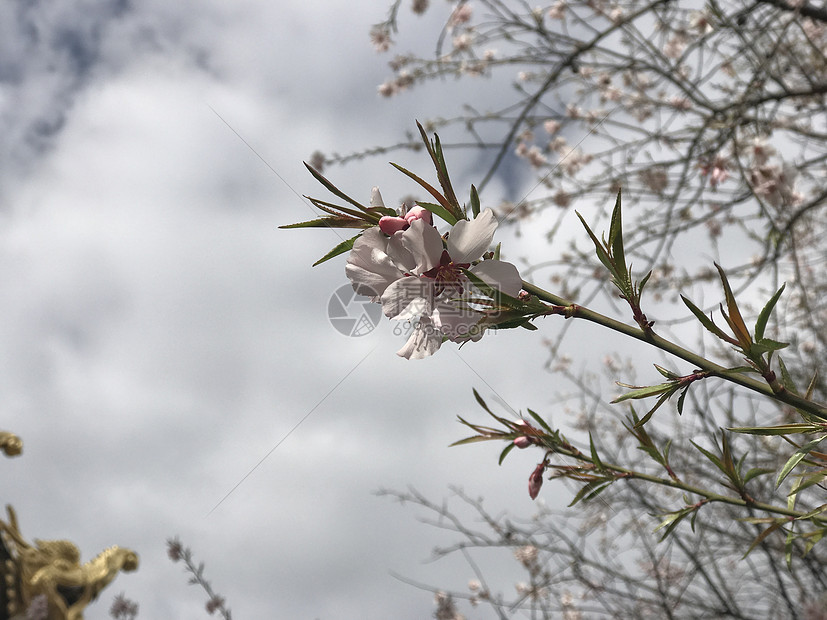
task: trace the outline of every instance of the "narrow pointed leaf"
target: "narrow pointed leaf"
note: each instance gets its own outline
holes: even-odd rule
[[[331,182],[314,168],[305,162],[303,162],[308,171],[330,192],[342,199],[357,207],[361,211],[365,212],[367,208],[340,190]]]
[[[370,227],[370,225],[361,220],[354,219],[346,216],[340,217],[325,217],[298,223],[279,226],[280,229],[317,228],[357,228],[364,229]]]
[[[416,182],[435,198],[440,205],[444,208],[448,215],[447,218],[440,214],[449,224],[454,225],[459,219],[453,214],[453,210],[451,205],[445,197],[435,188],[427,182],[412,172],[395,163],[391,162],[391,165]],[[427,208],[424,204],[420,206]]]
[[[641,399],[656,395],[675,391],[677,387],[676,382],[672,381],[651,386],[642,387],[632,390],[621,395],[612,401],[611,404],[615,404],[630,399]],[[622,384],[617,383],[623,387],[633,387]]]
[[[747,434],[771,436],[769,435],[783,435],[803,433],[810,433],[817,432],[824,429],[816,424],[800,423],[796,423],[765,427],[739,427],[727,428],[728,431]]]
[[[499,465],[501,465],[508,454],[514,447],[515,449],[515,444],[511,441],[503,450],[500,455],[498,462]]]
[[[776,482],[776,489],[795,467],[806,457],[808,453],[825,439],[827,435],[822,435],[801,446],[788,460],[779,473]]]
[[[749,331],[742,317],[724,271],[717,263],[713,263],[718,271],[723,284],[728,311],[728,321],[732,327],[735,335],[743,347],[747,349],[752,340]]]
[[[313,264],[314,267],[335,257],[351,250],[356,239],[358,239],[362,233],[342,242],[336,246],[329,252]]]
[[[367,212],[367,210],[359,211],[339,205],[308,196],[303,196],[307,199],[316,207],[333,215],[339,216],[343,214],[346,214],[358,219],[362,219]]]
[[[479,215],[481,207],[480,199],[478,193],[477,188],[473,184],[471,185],[470,204],[471,208],[473,217],[475,218]]]
[[[530,416],[545,430],[550,434],[553,434],[554,432],[548,424],[546,423],[544,419],[531,409],[527,409]]]
[[[769,319],[776,304],[785,288],[786,284],[782,284],[782,285],[760,312],[755,327],[755,339],[759,341],[763,339],[765,329]]]
[[[681,298],[685,304],[707,330],[721,339],[731,344],[739,344],[735,340],[722,331],[709,317],[692,302],[687,298],[681,294]]]
[[[455,224],[456,220],[451,213],[442,206],[438,204],[419,201],[417,201],[416,204],[449,223]]]
[[[444,156],[438,135],[434,133],[434,139],[432,143],[421,124],[417,121],[417,128],[434,165],[440,185],[445,193],[447,199],[451,205],[459,206],[458,201],[451,185],[446,166]],[[452,212],[452,208],[448,207]],[[462,219],[458,216],[457,219]]]
[[[502,438],[493,437],[489,437],[476,435],[463,439],[454,442],[448,445],[451,447],[462,445],[465,445],[473,443],[489,441],[498,440]]]
[[[600,459],[594,444],[593,438],[591,433],[589,433],[590,452],[591,452],[592,461],[598,471],[602,471],[605,469]]]
[[[666,378],[672,380],[676,380],[680,378],[680,375],[669,370],[656,364],[652,364],[660,374]]]
[[[641,427],[647,423],[651,418],[655,412],[657,410],[671,397],[674,391],[664,393],[656,403],[638,423],[638,427]]]
[[[781,371],[781,379],[783,384],[785,388],[794,394],[798,395],[798,391],[796,386],[780,355],[777,358],[780,371]]]
[[[697,444],[694,441],[690,440],[690,443],[694,446],[705,456],[717,467],[724,473],[727,473],[726,469],[719,457],[708,451]]]
[[[611,485],[613,481],[602,478],[600,479],[591,481],[585,484],[577,493],[571,502],[567,507],[571,507],[582,501],[587,501],[595,497],[606,488]]]
[[[592,231],[582,216],[575,210],[576,215],[580,220],[593,242],[594,243],[597,256],[603,265],[608,269],[610,273],[614,274],[615,270],[610,256],[601,242]]]
[[[772,533],[780,528],[784,524],[784,520],[778,519],[780,520],[775,520],[773,524],[759,534],[753,541],[742,557],[742,559],[747,557],[752,551],[756,547],[760,544]]]
[[[611,249],[611,253],[616,273],[622,281],[619,287],[623,291],[630,286],[630,280],[625,259],[625,253],[623,244],[622,229],[621,204],[621,190],[619,190],[617,196],[615,205],[612,214],[609,233],[609,241],[608,245]]]

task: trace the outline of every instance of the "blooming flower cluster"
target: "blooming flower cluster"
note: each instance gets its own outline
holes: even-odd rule
[[[488,296],[474,285],[472,279],[478,279],[493,290],[516,298],[523,284],[516,267],[509,263],[491,258],[482,260],[492,241],[497,224],[493,211],[487,208],[472,220],[461,220],[443,237],[433,225],[431,213],[421,207],[415,207],[403,215],[382,217],[378,226],[370,227],[355,241],[346,265],[346,273],[356,293],[367,296],[381,304],[384,314],[392,320],[409,322],[414,328],[406,344],[398,351],[398,355],[410,359],[420,359],[431,355],[439,349],[444,339],[459,342],[479,339],[487,326],[485,304]],[[381,203],[381,197],[375,189],[371,203]]]

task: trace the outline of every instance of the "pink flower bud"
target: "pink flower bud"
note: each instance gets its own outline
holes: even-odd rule
[[[379,227],[382,232],[391,237],[395,233],[406,229],[409,227],[409,223],[402,217],[384,216],[379,220]]]
[[[432,216],[431,212],[419,206],[415,206],[410,209],[404,218],[408,225],[412,224],[414,220],[420,219],[424,219],[428,224],[432,224]]]
[[[516,447],[522,449],[529,447],[532,443],[530,438],[526,436],[521,436],[514,439],[513,442]]]
[[[542,486],[544,480],[543,476],[545,468],[545,462],[537,465],[537,466],[530,476],[528,488],[530,498],[533,500],[537,497]]]

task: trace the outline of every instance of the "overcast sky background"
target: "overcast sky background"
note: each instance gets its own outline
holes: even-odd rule
[[[24,438],[24,456],[4,460],[0,499],[15,506],[26,538],[67,538],[79,544],[85,561],[113,543],[138,550],[142,563],[138,572],[119,576],[85,617],[103,620],[114,595],[122,591],[140,604],[140,618],[205,618],[205,597],[166,556],[165,539],[178,535],[207,566],[207,578],[227,600],[235,618],[428,618],[434,610],[432,596],[394,578],[390,572],[437,585],[463,589],[473,574],[461,561],[427,564],[431,547],[453,539],[417,521],[417,511],[372,495],[378,489],[413,486],[436,501],[449,494],[449,484],[462,485],[471,495],[484,495],[493,513],[506,509],[527,517],[535,510],[525,487],[538,455],[519,453],[497,467],[498,446],[446,447],[465,434],[455,416],[481,417],[470,390],[552,416],[561,415],[549,376],[539,371],[547,356],[540,339],[556,337],[561,324],[548,320],[537,334],[512,329],[461,349],[448,344],[432,359],[410,362],[394,355],[403,342],[386,322],[365,338],[344,338],[327,322],[327,299],[345,281],[344,257],[312,269],[311,264],[338,241],[329,230],[278,231],[278,226],[312,217],[298,193],[328,198],[300,163],[315,150],[344,152],[396,141],[420,119],[437,113],[454,114],[477,86],[446,83],[387,101],[375,89],[391,73],[367,40],[370,25],[385,18],[386,2],[330,0],[324,3],[111,1],[89,0],[80,3],[6,2],[0,4],[0,343],[0,426]],[[367,201],[372,185],[379,185],[389,205],[416,189],[380,157],[326,172],[344,190]],[[419,36],[432,42],[452,6],[438,0],[424,18],[404,10],[400,48],[409,49]],[[470,161],[458,158],[451,168],[458,191],[479,180]],[[311,415],[216,510],[211,509],[310,411]],[[432,178],[424,153],[400,153],[391,159]],[[512,177],[490,185],[482,200],[495,204],[515,188]],[[567,503],[571,495],[547,486],[542,499]],[[270,171],[233,131],[249,143],[286,182]],[[505,556],[503,572],[519,576],[516,562]],[[505,581],[493,586],[511,595],[514,587]],[[588,326],[575,326],[573,335],[593,333]]]

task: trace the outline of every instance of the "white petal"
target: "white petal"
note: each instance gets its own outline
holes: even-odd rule
[[[370,207],[383,207],[385,206],[380,192],[378,187],[373,187],[371,192]]]
[[[411,254],[416,262],[416,267],[413,273],[420,275],[438,265],[443,251],[442,239],[437,230],[421,218],[411,224],[410,228],[402,233],[402,244]]]
[[[522,281],[519,273],[516,267],[512,264],[504,261],[494,260],[485,260],[471,268],[470,271],[476,275],[486,283],[493,288],[512,297],[516,297],[519,293],[522,287]]]
[[[383,311],[389,318],[397,320],[416,320],[423,315],[429,316],[433,307],[433,280],[411,276],[398,279],[389,285],[381,296],[381,300]]]
[[[435,324],[443,334],[453,341],[478,340],[482,335],[482,329],[477,326],[483,314],[468,307],[463,303],[452,303],[440,302],[433,311],[431,315]]]
[[[399,268],[409,273],[413,273],[416,269],[416,260],[409,250],[404,246],[403,239],[404,230],[396,233],[389,239],[387,253]]]
[[[483,210],[473,221],[461,220],[452,228],[447,240],[447,248],[453,263],[466,263],[478,260],[491,244],[498,223],[491,208]]]
[[[378,302],[379,297],[391,283],[404,276],[404,272],[400,270],[386,252],[388,239],[377,227],[366,230],[360,238],[356,240],[347,261],[346,274],[352,283],[354,289],[358,294],[367,296]]]
[[[443,339],[442,335],[430,322],[427,317],[423,317],[422,321],[417,324],[405,345],[396,354],[407,359],[422,359],[434,354],[440,347]]]

